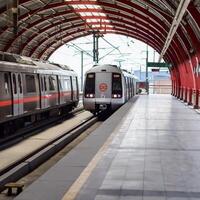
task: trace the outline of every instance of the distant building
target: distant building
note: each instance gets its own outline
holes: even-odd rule
[[[149,88],[149,93],[152,94],[170,94],[171,92],[171,77],[169,72],[167,71],[161,71],[157,72],[148,72]],[[142,82],[146,82],[146,72],[145,72],[138,70],[136,71],[134,71],[135,76],[137,76],[141,83]]]

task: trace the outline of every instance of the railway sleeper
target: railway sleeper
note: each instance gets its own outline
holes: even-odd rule
[[[5,189],[9,189],[7,191],[7,194],[8,196],[17,195],[23,191],[24,184],[22,184],[11,182],[12,183],[8,183],[5,185]],[[13,191],[16,190],[16,191],[14,194]]]

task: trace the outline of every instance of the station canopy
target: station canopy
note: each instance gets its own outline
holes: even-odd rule
[[[108,33],[119,34],[135,38],[146,43],[151,46],[160,53],[167,62],[177,65],[184,59],[199,52],[200,30],[200,0],[195,0],[191,1],[187,0],[5,0],[0,0],[0,51],[14,53],[41,59],[48,59],[53,52],[62,45],[74,39],[92,34],[102,35]]]

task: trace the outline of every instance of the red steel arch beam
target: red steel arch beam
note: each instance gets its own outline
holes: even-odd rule
[[[182,28],[179,26],[179,28],[177,30],[178,34],[180,37],[181,39],[182,37],[185,46],[187,50],[188,55],[189,57],[189,52],[191,48],[192,43],[191,45],[190,43],[183,32]]]
[[[66,5],[68,6],[73,5],[85,5],[83,4],[92,5],[96,5],[105,6],[109,8],[114,8],[117,10],[118,10],[122,11],[126,13],[133,14],[133,15],[138,17],[144,20],[146,20],[146,17],[145,17],[141,14],[131,9],[132,10],[123,7],[121,6],[111,4],[113,3],[108,3],[102,2],[98,4],[97,4],[93,1],[74,1],[70,2],[66,2],[50,4],[46,6],[39,10],[40,12],[43,11],[47,11],[50,9],[54,9],[62,7]],[[142,13],[146,13],[147,11],[149,15],[147,16],[149,17],[158,25],[163,23],[163,21],[155,15],[152,14],[152,13],[145,9],[141,7],[136,4],[132,3],[132,7],[133,5],[135,10],[139,10]],[[19,17],[19,20],[23,20],[34,14],[38,9],[35,9]],[[75,9],[72,8],[72,12],[76,14]],[[102,12],[106,10],[100,9]],[[97,10],[99,9],[95,9],[93,10]],[[120,14],[119,11],[118,14]],[[170,20],[169,24],[171,22]],[[81,15],[80,18],[81,20]],[[5,29],[4,30],[5,32]]]
[[[67,2],[69,5],[71,3],[72,4],[76,3],[81,4],[93,4],[94,6],[94,3],[92,2],[87,2],[87,1],[79,3],[81,2],[79,1],[74,1],[76,2],[72,1],[74,2]],[[50,6],[52,7],[44,7],[47,9],[54,8],[54,6]],[[130,10],[128,9],[125,10],[130,13]],[[112,8],[113,6],[113,4],[109,4],[107,5],[111,5]],[[136,6],[140,8],[142,7],[138,6]],[[63,3],[59,4],[62,5],[63,5]],[[102,3],[98,4],[100,5],[101,4],[102,6]],[[52,5],[51,3],[49,6]],[[32,11],[33,13],[35,12],[33,11]],[[145,10],[144,8],[143,10]],[[124,9],[123,11],[125,11]],[[31,14],[30,12],[29,14]],[[139,17],[141,17],[140,15]]]
[[[182,76],[179,76],[180,81],[179,82],[179,88],[182,92],[180,97],[187,101],[187,98],[189,94],[189,99],[191,99],[191,89],[193,88],[197,89],[196,88],[197,83],[194,75],[194,71],[190,61],[191,61],[191,59],[190,55],[187,54],[186,51],[182,51],[182,48],[186,48],[185,44],[181,44],[181,43],[178,37],[175,37],[174,40],[176,40],[177,49],[178,49],[181,61],[181,62],[178,63],[178,70],[181,75],[182,73]]]
[[[141,7],[139,5],[140,9],[141,11]],[[99,4],[99,5],[103,5],[101,4],[103,3]],[[74,4],[74,2],[71,3]],[[87,2],[86,2],[87,4],[89,3]],[[126,10],[128,10],[127,8]],[[82,2],[81,1],[81,3],[82,3]],[[135,4],[134,5],[135,7]],[[113,8],[113,5],[112,6]],[[146,12],[146,9],[145,10]]]
[[[146,0],[143,0],[149,4],[147,5],[150,5],[159,12],[160,12],[161,8],[152,2],[150,2]],[[31,2],[33,0],[19,0],[19,5],[21,5],[25,3]],[[6,11],[6,7],[7,6],[3,7],[0,9],[0,14],[1,14]],[[88,5],[90,3],[89,1]],[[86,0],[85,2],[87,2]],[[123,0],[122,2],[124,2]],[[67,1],[66,3],[68,3]],[[100,3],[99,1],[98,3]]]
[[[199,27],[200,27],[200,17],[199,12],[195,6],[193,5],[195,4],[190,4],[189,3],[188,10],[190,13],[190,14],[193,18]]]
[[[136,6],[138,10],[142,11],[140,6],[138,6],[132,2],[127,0],[126,1],[122,0],[124,1],[121,0],[119,0],[117,1],[123,3],[132,7],[135,7]],[[167,16],[168,15],[163,16],[163,14],[164,13],[161,13],[158,11],[160,14],[162,16],[169,22],[170,22],[171,25],[172,19]],[[78,5],[78,1],[74,1],[77,2]],[[74,4],[74,3],[75,2],[71,3]],[[123,11],[125,11],[124,9]]]
[[[155,37],[156,37],[156,41],[159,41],[161,39],[158,37],[153,34],[151,34]],[[112,24],[118,26],[123,26],[121,27],[126,28],[128,27],[117,24]],[[30,53],[30,54],[34,54],[33,53],[38,47],[37,46],[33,49],[35,50]],[[44,38],[41,42],[40,40],[40,44],[42,44],[45,40]],[[73,29],[76,28],[78,28],[80,25],[76,26],[74,26]],[[134,31],[136,30],[132,28],[132,29],[129,27],[129,30],[135,30]],[[55,36],[55,35],[54,33],[51,37]],[[64,32],[65,30],[65,29],[61,30]],[[56,32],[59,34],[60,34],[60,32]],[[67,31],[69,29],[67,28],[66,28]],[[95,23],[93,24],[97,24],[99,23]],[[83,30],[85,30],[84,28]],[[84,27],[84,24],[83,25]]]
[[[78,12],[76,13],[81,12],[87,12],[85,11],[92,12],[102,12],[102,9],[74,9],[74,11],[72,11],[69,13]],[[121,16],[123,18],[127,18],[131,20],[133,19],[129,16],[122,13],[106,10],[108,11],[104,12],[106,14],[110,14],[115,15],[116,13],[118,17]],[[49,16],[43,19],[39,20],[38,19],[38,23],[37,22],[37,21],[33,23],[34,24],[31,24],[26,28],[29,29],[34,26],[39,24],[39,23],[44,22],[46,20],[48,20],[52,18],[52,16]],[[21,34],[23,34],[28,30],[24,30],[20,32],[17,38],[15,38],[15,39],[8,44],[5,48],[4,51],[8,51],[7,50],[18,37],[19,38],[20,38]],[[152,21],[150,21],[152,25],[156,27],[154,28],[157,29],[161,31],[162,32],[163,32],[163,27],[161,25],[157,26],[157,24]],[[57,16],[61,16],[66,13],[65,11],[61,13],[59,13],[54,15],[55,17]],[[139,18],[143,17],[142,16],[142,15],[135,12],[133,14]],[[97,19],[100,17],[94,17],[93,18]],[[21,16],[20,19],[22,18],[22,19],[25,17]],[[140,22],[137,22],[142,24],[142,23],[141,19]],[[118,7],[118,12],[119,10],[121,11]],[[109,19],[109,15],[107,18]],[[166,30],[164,31],[165,33],[166,31]],[[144,22],[143,23],[144,25]]]
[[[136,6],[140,8],[142,7],[136,5],[132,2],[126,1],[126,4],[131,6],[134,5],[134,8]],[[67,2],[67,4],[71,4],[72,5],[76,4],[80,4],[80,1],[74,1],[70,2]],[[87,1],[83,2],[85,1],[81,1],[81,4],[94,4],[94,2],[89,2]],[[98,3],[98,5],[102,5],[102,3]],[[124,1],[121,1],[121,3],[124,3]],[[113,8],[113,4],[111,4],[112,6]],[[120,2],[120,0],[117,1]],[[26,2],[28,1],[23,1]],[[161,14],[163,14],[162,12]]]
[[[190,54],[191,45],[188,41],[188,43],[185,42],[184,44],[181,44],[185,50],[186,48],[187,50],[183,52],[186,52],[186,55],[184,55],[184,63],[186,66],[184,67],[186,67],[189,72],[190,70],[191,80],[193,81],[191,81],[193,84],[191,87],[190,84],[189,82],[187,85],[189,87],[191,88],[188,88],[186,89],[189,90],[192,88],[195,88],[196,90],[197,82],[194,75],[194,68],[192,64],[192,58]],[[183,35],[182,33],[182,29],[180,26],[177,31],[178,31],[180,36],[183,37],[185,37],[184,33]],[[188,79],[189,78],[185,79],[188,80]]]
[[[141,29],[145,31],[147,30],[145,29],[144,29],[140,26],[138,24],[132,23],[128,21],[122,20],[123,19],[116,21],[118,19],[114,18],[109,18],[111,21],[111,23],[106,22],[105,24],[105,22],[101,22],[101,25],[110,25],[117,26],[118,24],[118,22],[120,22],[127,25],[130,25],[126,27],[129,28],[129,26],[136,28]],[[37,35],[35,34],[34,36],[30,37],[28,41],[26,41],[26,42],[21,49],[21,53],[28,45],[28,44],[32,42],[35,37],[39,37],[41,35]],[[158,36],[160,36],[158,37],[164,41],[165,37],[161,33],[157,32],[157,30],[152,28],[151,26],[150,28],[148,28],[152,31],[151,32]],[[41,30],[40,31],[41,34],[45,32],[47,30],[49,30],[54,27],[55,24],[44,28],[45,29]],[[56,24],[59,25],[61,23],[64,25],[65,24],[61,22],[59,22]],[[97,23],[90,23],[92,26],[92,24],[97,25]],[[73,26],[69,28],[69,30],[70,32],[70,29],[73,29]],[[100,18],[103,19],[107,19],[104,17]],[[91,19],[91,17],[88,17],[88,19]],[[8,50],[10,49],[6,49],[4,50]],[[68,23],[67,21],[66,23]]]
[[[29,40],[25,43],[28,43],[36,37],[38,37],[45,32],[49,30],[55,26],[57,26],[63,24],[63,21],[66,21],[64,20],[59,22],[58,22],[52,25],[50,25],[46,27],[45,28],[40,30],[40,34],[33,34],[33,36],[29,38]],[[137,24],[139,24],[139,21],[136,23],[133,20],[133,22],[127,21],[126,22],[126,18],[122,18],[118,19],[114,17],[110,17],[109,16],[109,20],[111,20],[111,25],[113,20],[114,21],[117,20],[119,22],[125,23],[129,25],[134,26],[136,24],[136,26],[138,26]],[[155,34],[160,34],[160,33],[156,31],[158,30],[153,27],[148,28],[152,31],[155,31]],[[10,47],[13,45],[10,46],[10,43],[9,45],[8,44],[4,50],[5,51],[9,50],[9,46]],[[85,17],[85,19],[93,19],[93,17],[92,16],[89,16]],[[76,18],[71,18],[71,21],[70,22],[76,21],[77,20],[77,16]],[[101,16],[101,17],[98,18],[100,19],[108,19],[107,17],[105,17]],[[143,22],[141,22],[140,25],[144,26],[148,24],[146,24]],[[161,37],[165,37],[164,32]],[[114,15],[114,12],[113,11],[113,15],[116,16],[118,15]],[[17,39],[18,38],[16,38],[12,43]],[[162,30],[163,32],[165,31],[163,30]],[[26,46],[26,45],[27,44],[23,45]],[[68,23],[67,21],[66,23]]]
[[[141,21],[137,20],[139,19],[133,19],[129,16],[127,16],[123,14],[121,14],[120,17],[122,17],[122,19],[118,19],[118,21],[128,19],[133,21],[134,20],[135,20],[136,23],[140,23],[141,24],[145,27],[148,25],[145,22]],[[4,51],[7,51],[12,44],[13,43],[19,38],[21,38],[20,36],[26,32],[28,30],[24,29],[26,30],[22,30],[19,34],[19,36],[14,39],[5,47]],[[45,22],[43,21],[51,18],[49,17],[46,18],[48,19],[40,20],[39,20],[38,24],[37,21],[27,27],[27,29],[31,28],[33,26],[37,25],[41,22]],[[159,31],[163,33],[164,36],[166,34],[167,36],[167,32],[161,27],[158,28],[150,27],[150,29],[161,30]],[[42,32],[47,31],[48,27],[50,28],[49,29],[53,27],[54,26],[58,25],[63,22],[62,21],[55,24],[49,26],[45,28],[45,30],[40,30],[40,33],[44,33]],[[111,15],[119,17],[119,15],[118,12],[110,11],[109,11],[104,14],[113,14]],[[109,17],[105,16],[107,17],[98,17],[98,19],[110,19],[112,22],[112,19],[115,19],[108,16]],[[73,22],[73,20],[78,20],[78,18],[76,17],[70,19],[70,22]],[[91,16],[88,16],[84,18],[87,19],[92,19],[95,17]],[[60,14],[55,16],[64,16],[62,15],[66,13],[64,12],[60,13],[58,13]],[[80,11],[78,10],[80,12],[82,11],[80,8]],[[38,36],[35,33],[36,37]],[[31,38],[33,39],[33,35]],[[28,40],[27,43],[29,42]],[[90,12],[90,9],[89,10]]]

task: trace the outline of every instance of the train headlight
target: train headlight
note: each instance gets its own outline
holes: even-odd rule
[[[94,98],[96,96],[93,94],[86,94],[86,96],[85,94],[86,98]]]
[[[113,93],[112,98],[120,98],[123,97],[119,94],[114,94]]]

